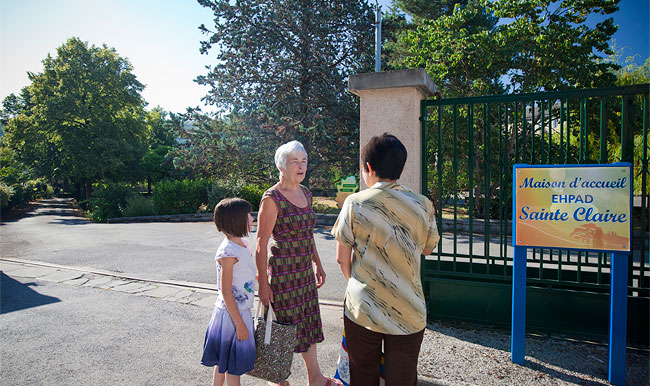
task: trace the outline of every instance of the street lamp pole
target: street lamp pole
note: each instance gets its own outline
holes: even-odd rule
[[[375,72],[381,72],[381,12],[380,8],[381,8],[376,0],[375,11],[375,47],[376,45],[375,54]]]

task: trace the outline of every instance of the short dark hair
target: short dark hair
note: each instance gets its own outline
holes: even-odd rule
[[[248,213],[250,213],[252,209],[251,204],[246,200],[239,198],[227,198],[222,200],[215,206],[213,220],[218,230],[225,234],[237,237],[244,237],[249,233],[248,224]]]
[[[377,136],[373,136],[361,151],[361,158],[364,170],[368,172],[367,163],[369,163],[379,178],[394,180],[399,179],[403,170],[407,157],[407,150],[400,140],[396,137],[387,133]]]

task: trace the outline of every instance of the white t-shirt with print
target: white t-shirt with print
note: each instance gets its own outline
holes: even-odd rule
[[[222,285],[221,281],[222,267],[218,260],[224,257],[233,257],[238,260],[233,267],[232,293],[237,305],[240,310],[252,309],[253,305],[254,295],[256,288],[255,284],[256,268],[248,241],[242,238],[246,247],[241,246],[227,238],[226,237],[219,247],[215,255],[217,279],[217,285],[220,291],[215,306],[224,309],[226,308],[222,293]]]

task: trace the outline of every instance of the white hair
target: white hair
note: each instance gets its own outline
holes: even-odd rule
[[[307,154],[303,146],[299,141],[294,140],[280,146],[276,151],[275,156],[275,162],[276,166],[280,172],[280,175],[282,175],[282,169],[286,169],[287,165],[287,161],[290,155],[301,153],[307,156]]]

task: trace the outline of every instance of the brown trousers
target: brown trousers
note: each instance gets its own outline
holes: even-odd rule
[[[384,346],[384,374],[386,386],[406,386],[417,385],[417,365],[419,353],[425,330],[409,335],[391,335],[374,332],[359,325],[344,316],[344,325],[349,358],[350,372],[350,386],[375,386],[379,385],[381,355],[382,351],[382,341]]]

